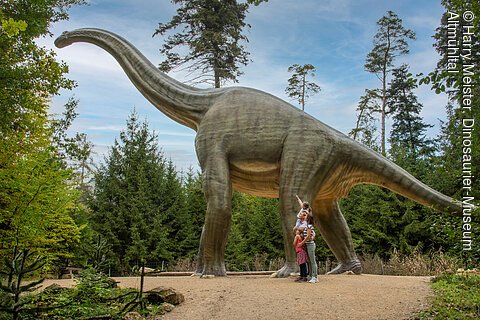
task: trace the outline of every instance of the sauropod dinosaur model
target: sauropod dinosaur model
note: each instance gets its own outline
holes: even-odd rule
[[[279,278],[289,276],[296,268],[291,228],[295,224],[297,204],[295,193],[312,204],[316,226],[340,263],[331,273],[335,274],[350,271],[361,273],[361,265],[354,250],[350,231],[338,205],[338,200],[346,196],[352,187],[361,183],[375,184],[389,189],[424,205],[440,211],[460,213],[462,208],[460,203],[430,188],[384,157],[275,96],[252,88],[230,87],[215,89],[198,89],[178,82],[160,71],[151,63],[130,43],[116,34],[100,29],[87,28],[65,32],[55,40],[55,45],[61,48],[76,42],[88,42],[105,49],[116,59],[138,90],[159,110],[177,122],[196,131],[195,148],[204,179],[203,189],[207,202],[207,210],[200,242],[196,274],[224,276],[226,272],[224,261],[224,253],[231,222],[231,205],[232,189],[263,197],[279,198],[286,259],[285,265],[276,273]]]

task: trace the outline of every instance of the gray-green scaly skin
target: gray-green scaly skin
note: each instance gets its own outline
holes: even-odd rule
[[[225,276],[224,252],[231,223],[231,198],[233,189],[257,196],[279,198],[286,259],[284,267],[277,272],[277,276],[285,277],[296,270],[295,256],[291,229],[295,222],[298,203],[293,195],[298,194],[303,200],[312,203],[316,226],[338,260],[340,264],[332,273],[339,273],[350,270],[360,274],[361,267],[353,247],[350,231],[340,210],[337,200],[346,196],[352,187],[363,182],[382,186],[422,204],[437,210],[457,213],[461,212],[461,204],[423,184],[394,163],[280,99],[262,91],[241,87],[232,87],[217,89],[198,89],[183,84],[162,73],[152,64],[130,43],[116,34],[101,29],[79,29],[63,33],[54,43],[60,48],[76,42],[89,42],[106,50],[117,60],[137,89],[159,110],[174,120],[196,131],[195,147],[204,178],[203,188],[207,202],[207,211],[199,248],[197,274]]]

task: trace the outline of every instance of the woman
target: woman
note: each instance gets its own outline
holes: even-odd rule
[[[318,283],[317,275],[318,277],[318,267],[316,261],[315,255],[316,245],[314,241],[315,237],[315,233],[313,225],[314,221],[313,220],[313,215],[309,214],[307,216],[307,227],[304,228],[303,234],[304,240],[300,245],[306,244],[306,246],[308,257],[309,257],[308,264],[310,283]]]

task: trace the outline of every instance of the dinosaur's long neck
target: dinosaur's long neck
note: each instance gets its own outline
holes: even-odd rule
[[[215,89],[207,90],[197,89],[183,84],[169,77],[158,69],[128,41],[113,33],[100,29],[86,28],[63,33],[60,37],[56,39],[55,45],[60,48],[64,47],[76,42],[86,42],[94,44],[102,48],[108,52],[117,60],[132,82],[137,88],[155,107],[168,116],[179,123],[191,128],[197,130],[200,122],[206,112],[213,102],[216,96],[222,94],[222,90]]]

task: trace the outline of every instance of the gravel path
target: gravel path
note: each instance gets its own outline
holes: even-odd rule
[[[219,319],[238,320],[261,319],[275,320],[290,319],[346,319],[350,320],[363,319],[387,319],[392,320],[407,319],[417,311],[427,307],[427,297],[432,295],[429,284],[430,277],[404,277],[369,275],[341,275],[337,276],[320,276],[318,284],[297,283],[291,278],[271,278],[267,276],[233,276],[202,279],[195,277],[145,277],[145,291],[160,286],[171,287],[185,295],[185,302],[163,317],[166,320],[210,320]],[[122,287],[139,287],[139,278],[133,277],[115,278]],[[44,287],[54,282],[64,286],[71,286],[75,283],[71,280],[46,280]]]

